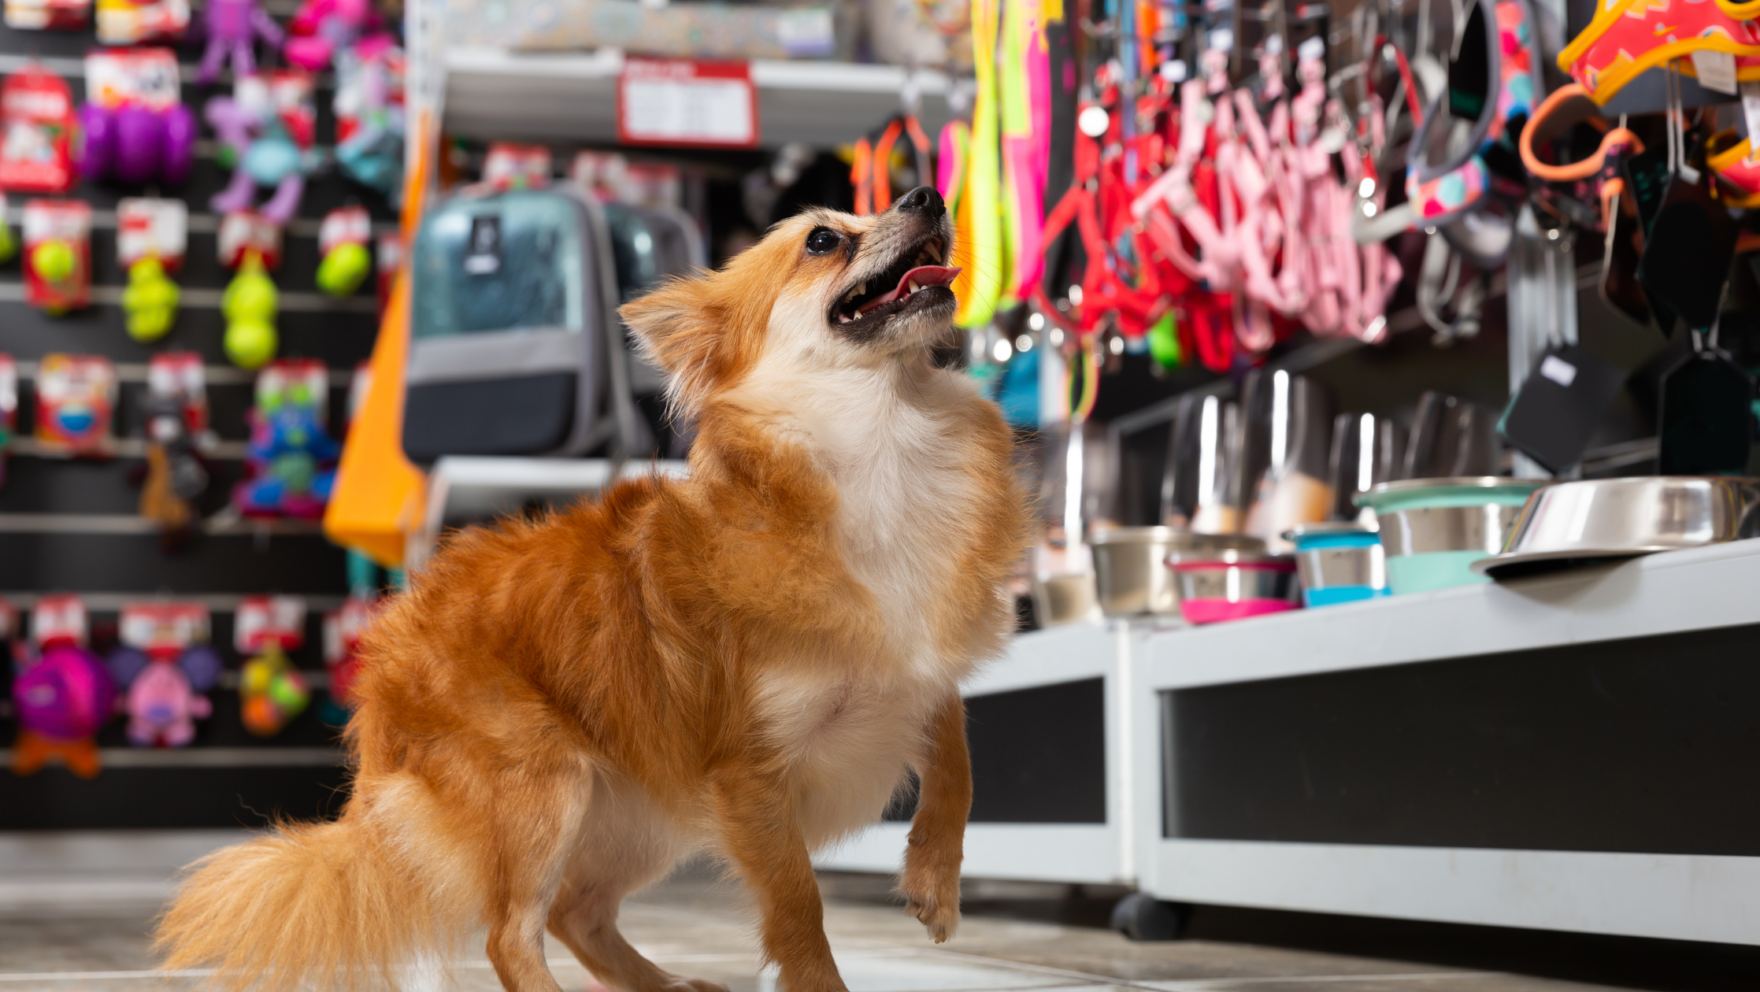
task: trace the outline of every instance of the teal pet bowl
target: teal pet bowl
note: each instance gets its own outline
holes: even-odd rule
[[[1531,494],[1546,482],[1498,477],[1405,480],[1381,484],[1356,498],[1359,504],[1374,509],[1379,523],[1379,539],[1385,553],[1388,585],[1394,595],[1400,595],[1492,581],[1471,571],[1471,563],[1502,551],[1506,532]]]

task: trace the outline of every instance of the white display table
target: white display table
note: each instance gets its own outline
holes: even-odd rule
[[[968,732],[974,763],[974,810],[966,835],[964,874],[976,878],[1103,884],[1133,882],[1130,830],[1135,820],[1130,804],[1129,691],[1125,661],[1133,634],[1121,626],[1077,625],[1018,636],[1004,657],[989,665],[967,686]],[[821,869],[892,873],[901,865],[909,824],[900,818],[879,824],[815,859]]]
[[[1476,586],[1152,635],[1132,660],[1136,859],[1143,891],[1165,900],[1760,945],[1760,541],[1746,541],[1490,586]]]

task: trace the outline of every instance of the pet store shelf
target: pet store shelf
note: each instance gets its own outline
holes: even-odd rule
[[[71,457],[60,450],[44,445],[33,438],[20,437],[12,440],[1,450],[10,455],[59,459],[67,459]],[[145,438],[112,438],[106,444],[102,457],[121,458],[146,458],[148,445]],[[200,449],[199,454],[207,460],[243,460],[248,446],[245,441],[218,441],[210,446]]]
[[[95,612],[117,612],[127,605],[163,599],[180,603],[198,603],[215,613],[229,613],[235,611],[238,605],[246,596],[238,593],[218,593],[182,592],[162,597],[140,592],[98,591],[77,594],[88,610]],[[12,591],[0,591],[0,599],[21,610],[32,608],[45,593],[37,591],[16,590]],[[339,608],[346,597],[338,595],[307,594],[301,596],[309,611],[327,611]]]
[[[126,514],[88,514],[0,513],[0,533],[74,534],[83,535],[145,535],[158,533],[161,525],[145,517]],[[202,522],[202,533],[213,536],[302,535],[322,535],[320,521],[274,518],[247,518],[223,513]]]
[[[502,140],[615,142],[617,138],[617,80],[623,66],[623,53],[612,49],[580,54],[515,53],[491,48],[452,47],[446,51],[445,130],[451,135]],[[753,60],[750,73],[758,93],[760,143],[768,147],[799,141],[822,147],[852,141],[901,110],[901,95],[913,79],[904,69],[888,65]],[[933,135],[950,119],[947,97],[951,82],[944,73],[924,71],[914,75],[923,126]]]
[[[204,365],[204,384],[208,387],[223,385],[254,385],[259,372],[228,365]],[[118,383],[143,384],[148,381],[150,366],[145,363],[117,362],[113,366]],[[328,372],[329,385],[333,388],[349,388],[353,381],[353,370],[333,369]],[[33,360],[21,360],[16,363],[19,378],[34,381],[40,364]]]
[[[333,297],[319,293],[281,291],[276,298],[280,312],[377,313],[378,301],[370,296]],[[180,287],[179,307],[220,310],[224,289]],[[121,305],[126,287],[118,285],[96,285],[91,287],[91,302],[97,305]],[[2,281],[0,285],[0,302],[18,303],[27,301],[25,284],[17,281]],[[347,328],[356,333],[358,328]]]
[[[1760,623],[1752,592],[1760,586],[1760,540],[1754,539],[1644,556],[1616,564],[1576,569],[1502,583],[1468,586],[1259,618],[1252,621],[1180,629],[1151,638],[1145,671],[1160,689],[1168,690],[1600,642]]]

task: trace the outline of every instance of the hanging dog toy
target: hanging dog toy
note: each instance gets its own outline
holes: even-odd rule
[[[211,84],[218,77],[222,63],[230,54],[231,66],[235,79],[247,76],[255,72],[254,44],[259,39],[272,46],[280,46],[286,35],[271,16],[254,0],[208,0],[204,12],[204,21],[207,31],[207,41],[197,78],[201,84]]]

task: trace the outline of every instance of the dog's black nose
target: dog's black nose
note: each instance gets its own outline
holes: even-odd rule
[[[902,211],[912,211],[926,213],[929,217],[937,219],[945,214],[945,202],[937,190],[931,186],[923,185],[911,190],[897,201],[896,208]]]

